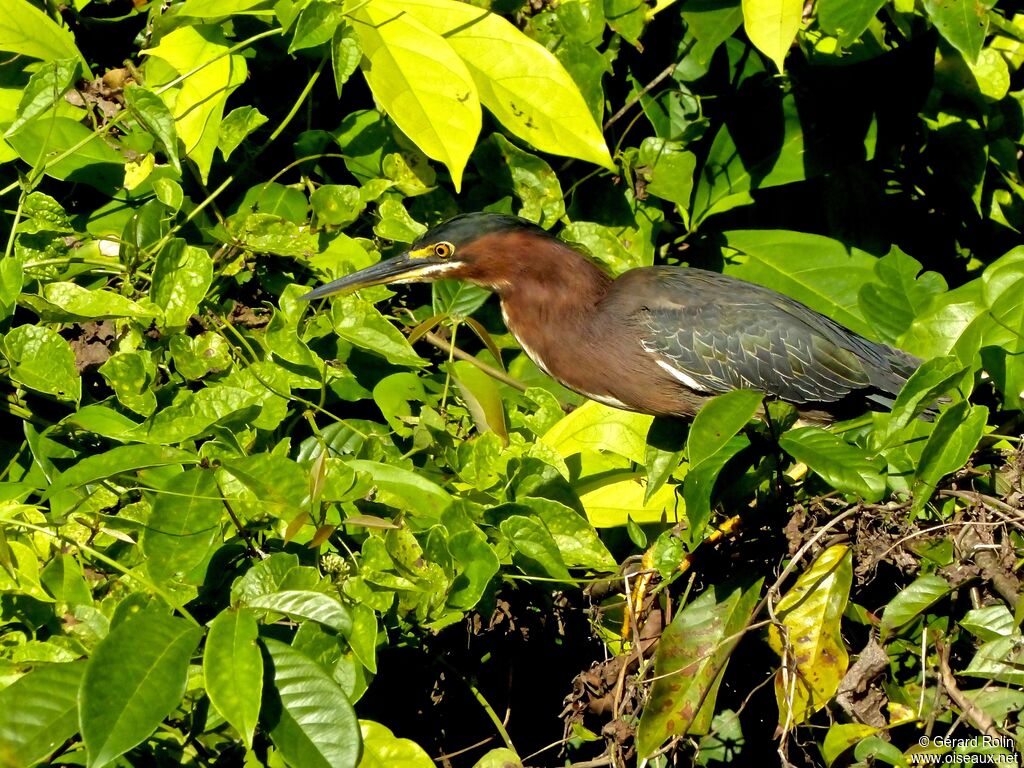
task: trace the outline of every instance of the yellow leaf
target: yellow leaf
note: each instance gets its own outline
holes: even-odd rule
[[[645,462],[647,433],[653,420],[652,416],[612,408],[593,401],[589,401],[561,419],[542,437],[542,442],[558,451],[563,458],[585,450],[600,450],[611,451],[641,465]]]
[[[852,558],[846,545],[836,545],[826,549],[802,575],[775,607],[775,614],[786,631],[784,636],[778,625],[769,626],[769,644],[785,661],[776,678],[776,695],[780,712],[780,726],[800,724],[829,701],[835,695],[848,667],[849,657],[841,637],[840,620],[847,602],[852,581]]]
[[[676,496],[674,486],[664,485],[645,503],[646,478],[642,474],[628,470],[609,472],[595,478],[588,478],[575,487],[590,523],[596,528],[624,526],[630,518],[637,523],[647,523],[666,522],[671,525],[685,519],[682,499]]]
[[[230,45],[219,29],[211,26],[183,26],[165,35],[157,46],[142,51],[152,57],[146,64],[147,83],[156,89],[182,75],[187,75],[181,84],[162,92],[161,97],[174,115],[176,133],[190,158],[197,163],[204,181],[211,165],[219,134],[221,120],[228,95],[246,80],[245,58],[237,55],[224,56]]]
[[[405,0],[400,6],[433,31],[443,36],[466,64],[476,84],[481,102],[506,128],[541,151],[583,159],[608,168],[614,167],[607,145],[575,82],[554,55],[541,45],[524,34],[504,18],[471,5],[453,0]]]
[[[744,21],[744,28],[752,44],[774,62],[781,73],[784,59],[797,34],[802,20],[803,0],[742,0],[742,9]]]
[[[369,0],[365,4],[357,5],[350,16],[364,55],[363,72],[375,97],[402,131],[426,154],[448,166],[456,189],[460,190],[463,171],[479,134],[482,120],[477,88],[465,64],[447,40],[406,12],[405,4],[388,0]]]

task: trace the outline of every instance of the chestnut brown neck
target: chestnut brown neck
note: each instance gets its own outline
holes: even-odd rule
[[[570,388],[601,400],[607,386],[607,371],[600,370],[601,348],[607,335],[597,324],[598,306],[612,288],[613,280],[581,254],[555,239],[539,238],[531,233],[502,233],[496,241],[486,242],[491,236],[482,237],[471,245],[472,266],[463,278],[489,288],[499,295],[506,324],[530,358],[544,371]]]

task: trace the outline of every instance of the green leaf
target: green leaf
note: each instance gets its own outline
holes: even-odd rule
[[[175,116],[175,129],[187,155],[198,167],[201,179],[205,183],[219,138],[219,130],[226,101],[233,90],[245,82],[248,71],[244,57],[229,53],[231,46],[220,27],[212,25],[201,26],[183,25],[163,35],[156,46],[142,51],[150,57],[146,63],[147,86],[161,91],[161,97]],[[161,90],[160,86],[168,85],[187,73],[187,77],[172,87]]]
[[[269,730],[271,739],[289,765],[307,768],[356,768],[361,758],[362,742],[359,724],[351,704],[337,683],[314,661],[301,652],[281,642],[267,638],[262,641],[267,655],[267,668],[273,683],[265,686],[267,700],[261,710],[261,721]]]
[[[960,625],[980,639],[987,641],[1005,637],[1012,637],[1020,634],[1013,616],[1005,605],[997,604],[969,610],[960,621]]]
[[[491,750],[475,763],[473,768],[522,768],[522,763],[514,750],[506,748],[498,748]]]
[[[863,449],[844,441],[834,434],[818,427],[804,427],[791,430],[782,435],[779,440],[779,446],[797,460],[804,463],[840,492],[854,494],[868,501],[879,501],[885,493],[885,461],[879,456],[870,456]]]
[[[197,17],[219,17],[249,14],[257,15],[262,14],[271,15],[273,0],[187,0],[179,8],[177,15]]]
[[[875,281],[864,284],[859,291],[858,304],[861,312],[884,342],[894,343],[909,329],[915,317],[926,310],[934,297],[946,291],[946,281],[936,272],[921,272],[921,263],[897,250],[876,261],[874,268]]]
[[[765,134],[759,132],[754,139],[737,127],[722,126],[713,141],[696,186],[693,199],[692,227],[697,227],[705,218],[753,202],[752,192],[800,181],[806,178],[804,132],[795,100],[789,95],[781,100],[781,129]],[[762,235],[772,236],[770,231]]]
[[[263,658],[257,643],[258,625],[251,611],[243,609],[225,609],[211,622],[204,649],[203,666],[206,691],[216,709],[241,735],[247,747],[251,748],[254,731],[259,714],[263,683]]]
[[[795,39],[802,20],[803,4],[800,0],[743,0],[742,5],[745,31],[752,44],[774,62],[779,72],[783,71],[785,57]]]
[[[951,356],[931,359],[922,364],[910,377],[897,396],[893,405],[886,435],[886,443],[916,417],[935,404],[937,398],[948,391],[953,383],[964,375],[966,368],[956,358]]]
[[[780,726],[787,723],[800,724],[834,697],[847,671],[849,657],[842,638],[840,622],[848,600],[853,578],[853,561],[847,545],[833,545],[820,554],[811,566],[801,574],[794,585],[776,604],[775,613],[786,631],[785,636],[776,624],[769,625],[769,645],[788,662],[777,674],[775,684]]]
[[[924,9],[942,36],[972,64],[977,60],[988,31],[988,10],[996,4],[991,0],[924,0]]]
[[[582,567],[597,571],[610,571],[616,569],[616,562],[590,523],[576,511],[556,501],[541,498],[529,497],[521,500],[521,504],[529,509],[545,526],[555,542],[563,562],[570,567]]]
[[[695,466],[690,466],[684,479],[683,494],[686,516],[689,523],[687,534],[690,541],[694,544],[698,543],[703,537],[711,516],[711,502],[713,492],[721,471],[732,458],[750,445],[750,440],[744,435],[738,435],[731,439],[714,453]]]
[[[338,599],[327,594],[308,590],[284,590],[256,596],[249,599],[247,603],[252,609],[264,610],[282,614],[297,621],[313,620],[346,636],[352,630],[352,619],[350,613]]]
[[[23,160],[35,169],[57,179],[88,184],[104,192],[110,192],[124,181],[124,158],[98,134],[71,118],[60,116],[39,118],[31,121],[7,140]],[[63,159],[55,160],[58,156],[69,152]],[[20,3],[24,0],[14,0]]]
[[[460,191],[463,171],[479,134],[482,119],[477,88],[463,60],[453,49],[450,41],[418,20],[407,3],[388,0],[370,0],[357,6],[350,14],[364,57],[363,71],[374,96],[404,133],[427,155],[444,163],[449,168],[456,191]]]
[[[75,357],[67,341],[60,336],[50,327],[35,325],[22,325],[13,329],[2,340],[2,350],[10,366],[9,377],[15,382],[30,389],[53,395],[60,399],[77,402],[81,395],[81,382],[75,364]]]
[[[858,296],[862,286],[874,279],[875,257],[839,241],[817,235],[781,230],[745,230],[725,233],[728,246],[738,252],[735,263],[726,264],[725,273],[775,290],[799,301],[845,326],[870,338],[872,334],[871,328],[860,312]]]
[[[914,480],[914,491],[913,510],[923,509],[941,478],[961,468],[968,460],[984,434],[989,412],[986,406],[972,405],[965,400],[952,405],[941,414],[921,454]]]
[[[448,605],[456,609],[469,610],[479,602],[491,580],[500,571],[500,562],[486,536],[480,528],[467,519],[456,528],[452,521],[452,516],[456,515],[458,507],[454,506],[442,516],[442,522],[451,532],[448,544],[448,548],[458,567],[448,598]]]
[[[16,680],[0,692],[0,742],[3,746],[3,765],[8,766],[28,766],[43,762],[59,746],[78,731],[78,688],[87,664],[75,662],[39,666]]]
[[[268,118],[254,107],[249,105],[236,108],[226,115],[221,123],[218,141],[218,147],[226,161],[248,136],[267,122]]]
[[[564,458],[586,450],[594,451],[599,450],[614,452],[642,465],[646,454],[646,436],[654,417],[608,407],[594,401],[588,401],[555,424],[542,438],[542,442],[553,448]]]
[[[951,592],[950,584],[939,575],[927,574],[920,577],[908,586],[900,591],[896,595],[885,607],[880,628],[881,636],[883,640]]]
[[[455,382],[479,432],[493,431],[501,440],[504,445],[508,445],[508,435],[501,393],[495,380],[468,361],[456,361],[452,365]]]
[[[1008,637],[994,640],[982,645],[961,674],[993,681],[1003,682],[1018,687],[1024,684],[1024,650],[1019,637]]]
[[[645,189],[647,193],[674,203],[682,210],[687,210],[691,199],[697,160],[693,153],[684,150],[682,143],[649,136],[641,143],[637,161],[639,169],[647,180]]]
[[[157,256],[153,271],[153,279],[150,295],[154,303],[164,310],[163,328],[180,328],[186,325],[189,319],[205,296],[213,280],[213,262],[204,249],[187,245],[183,239],[174,238],[163,248]]]
[[[51,496],[61,491],[86,485],[124,473],[146,468],[199,463],[200,458],[194,453],[167,446],[127,445],[113,448],[105,452],[88,456],[82,459],[58,476],[48,491],[47,496]]]
[[[764,394],[750,390],[736,390],[715,397],[702,407],[694,419],[687,440],[687,454],[691,466],[695,466],[716,453],[738,433],[753,417],[761,407]]]
[[[369,302],[353,294],[334,296],[331,308],[331,319],[334,330],[341,338],[355,345],[373,352],[385,358],[393,364],[417,367],[423,367],[426,363],[413,349],[404,335],[391,323]]]
[[[112,629],[96,648],[87,665],[79,695],[79,713],[82,736],[88,752],[89,768],[105,765],[148,738],[180,703],[185,692],[189,662],[203,631],[186,621],[166,615],[158,609],[145,609],[127,618]]]
[[[556,580],[570,581],[571,577],[561,556],[556,542],[544,524],[535,518],[521,515],[511,515],[500,523],[500,529],[519,553],[530,562],[537,565],[542,573]]]
[[[530,39],[502,17],[454,0],[402,0],[400,7],[446,40],[468,68],[483,104],[510,131],[543,152],[579,158],[610,169],[614,167],[606,143],[579,89],[554,55],[536,41]]]
[[[220,522],[224,509],[212,469],[194,468],[171,476],[161,488],[157,489],[142,541],[142,549],[147,558],[147,570],[154,581],[160,582],[170,579],[181,579],[205,559],[220,532]]]
[[[398,738],[385,726],[369,720],[359,720],[363,742],[363,754],[358,768],[433,768],[434,764],[429,755],[416,743],[408,739]]]
[[[87,62],[77,47],[70,31],[54,22],[51,18],[25,0],[0,0],[0,50],[20,54],[45,61],[68,59],[74,59],[82,63],[86,73],[90,74]]]
[[[491,295],[490,291],[463,281],[449,280],[439,280],[432,283],[432,304],[434,315],[446,315],[456,319],[462,319],[472,314],[484,304]]]
[[[152,384],[157,372],[151,357],[147,353],[135,351],[116,353],[100,366],[99,371],[114,391],[119,402],[127,408],[144,417],[152,414],[157,406],[156,396],[152,389]]]
[[[288,49],[289,53],[317,46],[330,40],[334,37],[335,30],[344,18],[344,12],[340,4],[324,2],[314,0],[303,8],[299,15]]]
[[[842,724],[838,723],[831,726],[826,734],[821,748],[822,756],[825,760],[826,768],[830,768],[835,761],[847,750],[865,738],[877,733],[879,729],[873,726],[857,723],[850,723]]]
[[[13,314],[23,287],[25,277],[22,258],[14,256],[0,259],[0,319],[5,320]]]
[[[323,225],[331,226],[344,227],[356,221],[362,213],[365,207],[365,202],[362,198],[359,188],[352,185],[342,185],[326,184],[317,188],[310,197],[310,203],[319,223]]]
[[[76,605],[92,605],[93,597],[85,580],[82,568],[72,555],[64,553],[56,557],[47,564],[40,577],[40,582],[56,601]]]
[[[174,116],[160,97],[150,90],[136,85],[132,85],[124,89],[125,102],[145,128],[161,145],[169,162],[180,174],[181,168],[178,153],[178,142]]]
[[[630,518],[637,523],[649,523],[666,522],[672,525],[682,519],[682,504],[676,495],[674,486],[666,485],[647,497],[642,473],[624,469],[617,471],[605,472],[575,487],[590,523],[597,528],[620,526],[625,526]]]
[[[681,15],[687,28],[687,34],[692,36],[695,41],[683,62],[694,62],[702,71],[706,69],[714,53],[736,30],[743,21],[742,7],[740,3],[729,0],[703,4],[683,4]]]
[[[71,87],[79,73],[80,61],[73,59],[63,59],[45,63],[32,74],[24,91],[17,109],[17,117],[6,130],[4,136],[11,136],[23,125],[51,109]]]
[[[151,308],[145,307],[121,295],[101,289],[88,290],[74,283],[57,281],[45,284],[42,288],[42,296],[50,304],[68,315],[67,320],[98,320],[126,317],[145,320],[159,314]]]
[[[53,598],[44,590],[40,580],[39,567],[39,556],[33,548],[19,541],[8,541],[6,545],[5,559],[0,570],[0,592],[12,593],[29,596],[43,602],[53,602]]]
[[[869,24],[885,3],[885,0],[821,0],[816,7],[819,24],[824,31],[837,37],[841,46],[845,48],[851,47],[867,29]]]
[[[382,501],[395,504],[416,514],[425,514],[431,517],[437,516],[452,503],[452,498],[443,488],[426,478],[420,473],[386,463],[364,460],[352,460],[347,463],[352,470],[369,474],[379,493],[383,493]]]
[[[636,738],[638,756],[648,756],[669,738],[688,734],[699,735],[708,732],[714,711],[718,688],[724,674],[725,667],[759,598],[762,579],[749,586],[726,584],[713,586],[679,611],[661,636],[655,658],[655,683],[641,717]]]
[[[347,23],[342,23],[335,31],[331,47],[332,70],[336,88],[336,94],[340,98],[343,85],[345,84],[358,67],[362,55],[356,33],[352,26]]]
[[[511,178],[512,190],[522,203],[517,215],[536,223],[546,229],[550,228],[565,216],[565,207],[562,190],[557,176],[545,160],[520,149],[507,140],[503,135],[495,133],[490,140],[497,151],[501,167],[507,170]]]

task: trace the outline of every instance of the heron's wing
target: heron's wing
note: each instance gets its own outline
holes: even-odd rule
[[[857,390],[871,389],[894,395],[917,364],[913,357],[863,338],[826,317],[774,291],[716,273],[680,268],[654,268],[657,290],[647,290],[632,316],[643,346],[669,374],[688,387],[713,394],[740,388],[759,390],[796,403],[836,401]]]

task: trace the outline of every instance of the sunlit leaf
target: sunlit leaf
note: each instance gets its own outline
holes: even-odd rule
[[[40,69],[32,74],[24,91],[17,109],[17,117],[7,128],[4,135],[9,136],[15,133],[23,125],[49,110],[65,93],[71,86],[79,72],[80,62],[74,59],[62,59],[45,63]]]
[[[561,456],[566,457],[584,450],[602,450],[614,452],[640,464],[644,462],[646,447],[646,435],[653,417],[612,408],[590,400],[563,418],[542,437],[543,442],[558,451]]]
[[[221,715],[238,730],[247,746],[251,747],[253,735],[258,716],[263,683],[263,658],[257,643],[258,625],[251,612],[244,608],[240,610],[225,609],[211,622],[204,649],[203,666],[206,689],[211,701]]]
[[[213,277],[213,263],[205,250],[186,244],[184,240],[175,238],[163,248],[157,256],[154,268],[151,295],[153,302],[164,310],[163,326],[172,328],[184,326],[205,296]]]
[[[78,688],[87,664],[76,662],[41,666],[20,677],[0,692],[0,742],[3,746],[4,765],[27,766],[41,762],[66,740],[78,732]]]
[[[256,596],[246,601],[249,607],[283,614],[297,621],[306,620],[315,621],[342,634],[346,634],[351,630],[352,622],[350,613],[338,599],[324,593],[304,590],[286,590]]]
[[[273,685],[265,686],[266,694],[260,721],[268,728],[271,740],[289,764],[311,768],[356,768],[361,757],[362,741],[357,718],[350,702],[336,682],[314,661],[301,652],[279,641],[267,638],[262,641],[267,654],[267,668]]]
[[[479,99],[503,125],[541,151],[577,157],[611,169],[613,164],[603,137],[577,86],[556,58],[546,49],[520,32],[508,21],[500,16],[454,0],[413,0],[401,2],[401,7],[437,34],[443,35],[467,66],[479,93]]]
[[[880,629],[883,640],[884,639],[951,592],[950,584],[940,576],[933,574],[926,574],[918,578],[908,586],[898,592],[894,598],[885,606]]]
[[[59,25],[43,12],[25,0],[0,0],[0,50],[20,54],[45,61],[51,61],[70,58],[80,61],[88,74],[88,63],[77,47],[70,31]]]
[[[749,390],[736,390],[714,398],[702,407],[694,419],[687,440],[687,455],[691,466],[695,466],[716,453],[740,431],[753,417],[762,404],[763,394]]]
[[[853,577],[852,557],[846,545],[834,545],[825,550],[798,578],[793,586],[775,606],[775,614],[780,620],[785,632],[774,623],[769,628],[769,644],[783,659],[783,666],[775,677],[776,698],[779,705],[779,723],[795,725],[803,722],[812,714],[823,707],[835,694],[847,670],[849,658],[841,633],[840,621],[848,599]]]
[[[50,327],[39,325],[21,325],[11,330],[0,343],[0,348],[10,367],[9,376],[14,382],[34,390],[55,396],[60,399],[77,402],[81,396],[81,381],[75,366],[74,354],[67,342]]]
[[[417,744],[411,740],[397,737],[385,726],[369,720],[359,720],[363,742],[363,755],[358,768],[433,768],[434,764],[429,755]]]
[[[149,737],[180,702],[185,691],[189,661],[202,633],[200,628],[182,619],[171,617],[157,609],[146,609],[128,617],[111,631],[95,650],[87,665],[79,695],[79,713],[82,736],[88,751],[88,766],[92,767],[106,764]]]
[[[940,479],[944,476],[961,468],[968,460],[984,433],[988,416],[988,407],[981,405],[972,405],[965,400],[952,405],[941,414],[922,452],[914,480],[914,510],[923,509]]]
[[[225,104],[230,93],[245,81],[247,69],[244,57],[229,53],[230,44],[219,27],[211,25],[203,26],[182,25],[162,36],[156,46],[142,51],[150,58],[146,63],[147,86],[158,90],[187,74],[182,81],[161,93],[161,97],[175,118],[175,129],[187,156],[195,162],[204,181],[212,164]]]
[[[783,70],[783,62],[788,51],[794,41],[802,19],[803,5],[801,0],[743,0],[742,4],[745,30],[752,44],[773,61],[780,72]]]
[[[173,476],[156,492],[142,542],[142,548],[148,560],[147,568],[153,580],[160,581],[172,578],[180,579],[202,562],[213,545],[220,530],[220,523],[224,508],[212,471],[208,469],[194,468]]]
[[[836,435],[818,427],[803,427],[786,432],[779,438],[779,447],[823,477],[831,486],[843,492],[855,494],[869,501],[878,501],[885,492],[884,461],[880,456],[871,456],[859,447],[846,442]]]
[[[454,50],[450,41],[418,20],[407,5],[389,0],[370,0],[355,7],[350,16],[367,64],[363,71],[375,96],[398,126],[429,156],[448,165],[456,191],[460,189],[463,171],[478,136],[482,120],[477,88],[463,60]]]
[[[877,733],[879,729],[873,726],[859,723],[838,723],[831,726],[825,736],[821,749],[827,768],[831,766],[844,752],[866,737]]]
[[[862,286],[874,279],[875,257],[839,241],[817,235],[779,230],[727,232],[725,236],[729,247],[739,252],[735,263],[726,265],[726,273],[773,289],[799,301],[845,326],[871,338],[871,329],[861,314],[858,297]]]
[[[970,64],[976,61],[988,31],[988,11],[995,3],[990,1],[980,2],[976,0],[924,0],[924,9],[943,37],[964,56]]]

